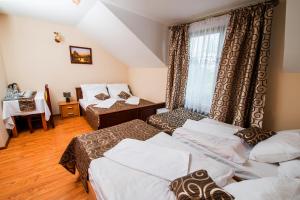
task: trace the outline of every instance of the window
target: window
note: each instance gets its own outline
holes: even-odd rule
[[[224,41],[226,29],[228,22],[229,18],[228,15],[209,19],[198,22],[191,24],[189,30],[190,44],[189,55],[190,53],[189,67],[187,85],[185,97],[185,107],[194,111],[199,112],[205,114],[209,113],[213,97],[218,69]]]

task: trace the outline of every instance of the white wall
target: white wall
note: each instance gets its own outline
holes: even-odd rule
[[[146,64],[137,66],[133,66],[129,67],[128,72],[128,81],[135,95],[150,100],[154,102],[164,102],[165,100],[166,89],[167,69],[166,62],[167,64],[168,27],[164,25],[152,20],[128,11],[108,3],[105,3],[105,6],[116,16],[129,28],[131,32],[135,34],[137,38],[143,42],[146,47],[150,50],[163,62],[159,65],[152,67],[147,67]],[[135,59],[140,59],[137,55]]]
[[[275,8],[274,12],[274,16],[272,29],[271,44],[271,55],[269,63],[269,71],[268,88],[266,100],[266,105],[264,121],[264,127],[270,129],[276,130],[291,129],[300,129],[300,94],[299,90],[300,84],[300,73],[291,73],[286,71],[284,64],[284,60],[287,56],[284,51],[285,39],[286,5],[284,0],[281,0],[279,5]],[[299,26],[299,21],[294,21],[293,25],[295,28]],[[299,59],[299,51],[296,56],[295,54],[292,58]],[[300,6],[294,12],[299,13]],[[288,38],[292,40],[298,38],[298,36],[290,38]]]
[[[165,63],[167,62],[168,28],[167,26],[160,23],[144,17],[125,10],[121,8],[115,6],[111,4],[105,3],[106,6],[138,37],[153,53]]]
[[[7,87],[6,75],[2,60],[1,51],[0,52],[0,103],[4,97],[6,93],[6,85]],[[0,105],[0,148],[5,146],[6,143],[8,139],[8,135],[6,131],[5,127],[3,123],[2,116],[2,105]],[[1,34],[1,30],[0,32]]]
[[[288,72],[300,72],[300,58],[299,54],[300,50],[300,40],[299,36],[300,28],[299,22],[300,16],[299,8],[300,10],[300,1],[298,0],[287,0],[286,2],[286,6],[285,27],[285,39],[284,44],[285,42],[284,49],[284,70]]]
[[[134,95],[150,100],[154,102],[165,102],[166,87],[167,81],[167,67],[152,68],[136,67],[138,68],[131,67],[133,68],[129,68],[129,72],[128,81],[134,93]]]
[[[0,99],[4,99],[2,98],[4,97],[6,93],[7,83],[6,72],[3,64],[2,53],[0,50]],[[1,30],[0,33],[1,35]]]
[[[8,83],[17,82],[22,90],[40,90],[44,88],[44,84],[48,83],[51,91],[52,103],[54,109],[54,113],[58,113],[57,101],[65,100],[62,95],[63,91],[71,91],[74,98],[75,96],[75,87],[82,83],[121,82],[127,82],[128,73],[128,69],[126,65],[122,63],[104,50],[94,41],[88,38],[80,32],[77,28],[69,26],[56,24],[37,20],[30,18],[11,16],[0,15],[0,24],[2,32],[0,39],[1,49],[2,47],[3,62],[6,69]],[[86,47],[91,47],[93,52],[93,65],[70,64],[69,45],[81,46]],[[54,41],[54,31],[60,32],[65,37],[65,42],[59,44]]]

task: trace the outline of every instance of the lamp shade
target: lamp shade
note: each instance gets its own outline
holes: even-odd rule
[[[71,96],[71,92],[63,92],[63,96],[66,98],[70,98]]]

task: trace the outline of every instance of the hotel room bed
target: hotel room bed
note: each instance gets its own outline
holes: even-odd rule
[[[187,119],[195,120],[197,121],[202,119],[206,117],[198,113],[187,110],[183,108],[179,108],[172,111],[167,112],[154,115],[150,116],[148,120],[148,123],[153,126],[167,133],[171,134],[176,128],[180,127],[185,123]]]
[[[96,130],[119,124],[125,122],[135,119],[147,120],[148,117],[155,114],[157,109],[165,107],[165,103],[155,103],[142,99],[140,99],[139,105],[133,105],[127,104],[123,101],[119,100],[114,105],[109,108],[104,108],[94,107],[94,105],[98,103],[89,101],[83,99],[82,91],[80,87],[76,88],[76,92],[77,100],[79,101],[80,105],[81,114],[83,114],[90,125],[94,130]]]
[[[161,131],[158,129],[145,123],[144,121],[140,120],[132,120],[132,121],[111,127],[95,131],[91,133],[84,134],[73,138],[67,147],[61,158],[59,163],[71,173],[75,174],[76,167],[80,175],[80,178],[82,182],[85,189],[87,190],[88,170],[91,161],[97,158],[102,157],[104,152],[112,148],[122,140],[126,138],[129,138],[141,140],[147,140],[155,135]]]
[[[130,140],[124,141],[120,143],[109,152],[105,152],[104,157],[91,161],[89,172],[90,182],[98,200],[112,199],[117,200],[141,199],[146,200],[150,199],[163,200],[176,200],[174,193],[169,189],[170,182],[174,180],[180,173],[182,168],[174,167],[179,163],[186,163],[188,167],[188,171],[193,172],[202,169],[207,170],[212,179],[221,187],[231,182],[234,171],[225,165],[207,157],[193,148],[180,142],[180,141],[165,133],[161,132],[139,145],[146,145],[144,150],[148,153],[144,154],[143,149],[140,151],[133,146]],[[118,154],[123,154],[119,157],[126,158],[135,158],[133,159],[124,159],[130,162],[139,163],[151,170],[145,172],[143,167],[141,168],[130,167],[124,162],[120,162],[114,158]],[[148,168],[147,166],[161,166],[160,171],[151,171],[152,167]],[[181,154],[183,152],[190,152],[189,156],[189,160],[184,159]],[[145,156],[143,160],[139,162],[139,153]],[[159,152],[154,149],[157,148],[163,148]],[[168,158],[171,158],[172,162],[168,163]],[[162,152],[168,148],[168,153]],[[172,157],[177,160],[175,163]]]
[[[158,174],[165,174],[167,168],[171,171],[175,169],[164,163],[165,159],[158,158],[156,159],[149,159],[148,157],[151,150],[145,153],[146,158],[143,162],[145,166],[152,165],[146,160],[150,160],[156,166],[164,166],[158,171],[162,171],[157,174],[153,174],[143,168],[139,168],[138,156],[135,157],[136,149],[131,151],[132,146],[125,146],[128,148],[124,148],[125,141],[123,141],[122,147],[115,151],[115,147],[103,155],[105,156],[92,161],[88,170],[90,183],[92,191],[96,199],[100,200],[111,199],[117,200],[136,199],[176,200],[174,193],[169,188],[170,182],[175,179],[171,179],[165,178]],[[147,144],[156,145],[161,148],[171,148],[176,150],[190,152],[189,168],[190,173],[196,170],[205,169],[219,187],[223,187],[236,181],[232,174],[236,174],[236,168],[245,173],[249,179],[253,179],[271,177],[277,176],[277,167],[270,164],[258,163],[254,161],[246,163],[246,166],[240,167],[230,165],[230,162],[223,163],[223,160],[213,159],[206,152],[194,145],[187,143],[183,138],[170,136],[162,132],[145,141]],[[136,158],[132,160],[135,165],[128,165],[129,162],[124,162],[124,157],[125,157]],[[123,155],[129,155],[125,153],[123,154],[124,150],[127,151],[134,153],[128,157]],[[115,156],[121,153],[121,159]],[[163,161],[160,164],[154,161]],[[159,157],[159,154],[155,153],[153,154]],[[185,159],[179,159],[182,163]],[[110,152],[113,150],[115,155]],[[131,163],[130,158],[129,163]]]

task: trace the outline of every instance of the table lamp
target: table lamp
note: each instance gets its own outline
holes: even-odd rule
[[[66,98],[66,102],[70,102],[71,92],[63,92],[63,96]]]

